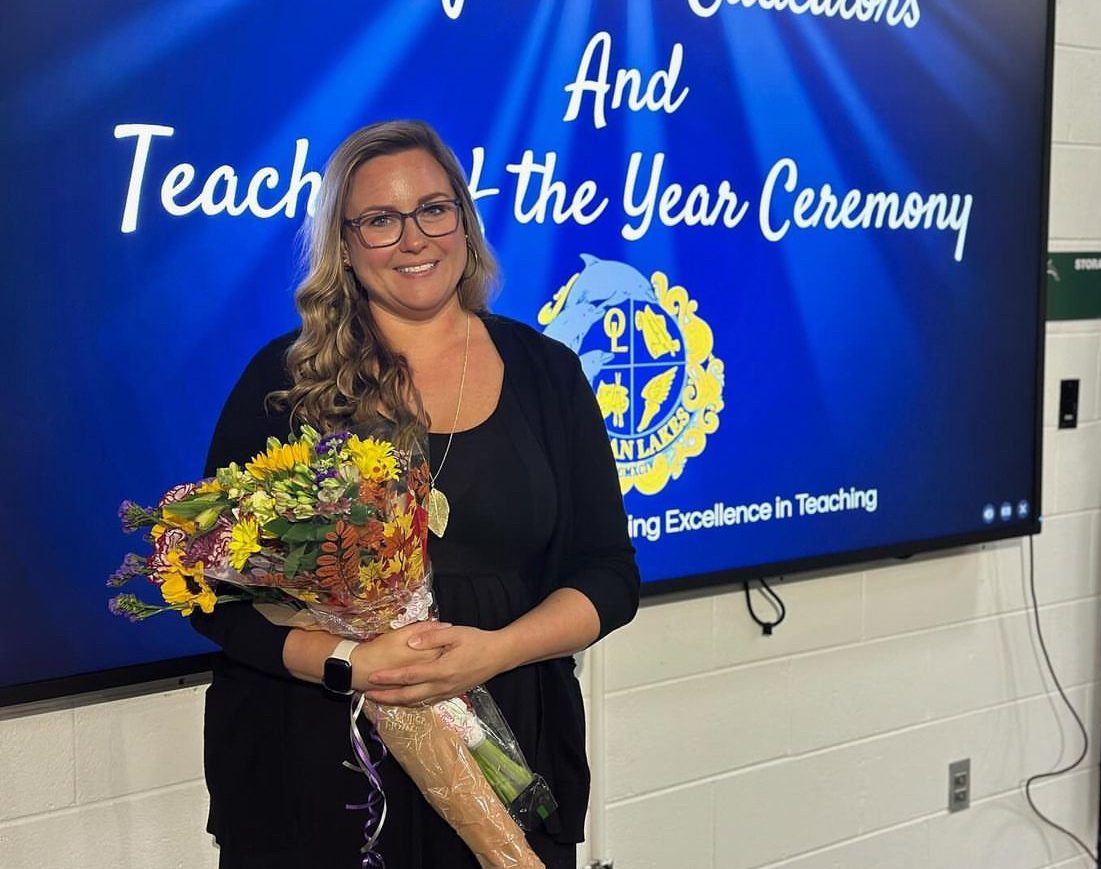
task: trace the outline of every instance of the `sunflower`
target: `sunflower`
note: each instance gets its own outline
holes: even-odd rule
[[[246,470],[254,479],[263,480],[278,472],[292,470],[297,464],[309,465],[311,458],[311,449],[308,443],[300,442],[286,445],[270,441],[267,451],[254,457],[253,461],[246,464]]]
[[[216,595],[207,583],[203,574],[203,565],[200,561],[189,567],[183,564],[178,553],[172,552],[168,556],[169,569],[159,574],[161,595],[168,605],[178,608],[182,616],[190,616],[196,604],[204,613],[211,614],[217,599]]]

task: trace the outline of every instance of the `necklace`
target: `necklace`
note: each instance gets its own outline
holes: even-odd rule
[[[469,353],[470,337],[470,316],[467,314],[465,343],[462,369],[454,418],[441,461],[434,474],[430,474],[430,487],[428,497],[428,527],[439,538],[443,537],[449,520],[450,506],[447,497],[436,485],[448,457],[458,422],[463,398]]]

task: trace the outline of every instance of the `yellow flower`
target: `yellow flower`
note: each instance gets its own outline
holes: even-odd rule
[[[189,616],[197,604],[204,613],[211,613],[216,603],[216,595],[205,581],[202,562],[197,562],[190,567],[183,565],[178,552],[173,550],[168,553],[167,558],[170,568],[159,575],[162,580],[160,587],[161,594],[167,604],[180,607],[181,616]]]
[[[194,494],[203,494],[223,491],[221,485],[217,479],[212,479],[199,484],[196,489]]]
[[[311,458],[311,448],[308,443],[301,442],[285,445],[272,440],[269,444],[267,451],[254,457],[253,461],[246,464],[246,471],[255,479],[262,480],[280,471],[289,471],[297,464],[308,465]]]
[[[163,580],[160,587],[161,593],[166,603],[172,605],[189,601],[192,592],[187,588],[186,577],[181,573],[172,571],[161,573]]]
[[[251,554],[260,551],[261,548],[258,541],[259,527],[255,518],[245,517],[235,524],[231,531],[231,539],[228,544],[229,558],[231,566],[236,570],[241,570]]]
[[[210,614],[213,610],[217,602],[217,595],[203,581],[202,586],[202,590],[195,600],[203,613]]]
[[[375,482],[379,482],[398,479],[397,459],[393,454],[393,447],[389,442],[368,438],[364,441],[354,435],[347,441],[346,446],[363,478]]]

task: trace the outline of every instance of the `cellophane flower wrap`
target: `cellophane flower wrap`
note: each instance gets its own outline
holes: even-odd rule
[[[146,604],[133,594],[120,594],[111,601],[111,610],[136,620],[167,610],[189,615],[197,607],[208,614],[217,603],[247,599],[292,603],[307,610],[321,627],[344,637],[366,641],[410,623],[435,618],[427,542],[427,499],[431,480],[419,437],[406,437],[414,446],[396,449],[395,438],[346,432],[323,436],[306,426],[286,443],[270,438],[265,451],[241,468],[234,464],[218,470],[215,478],[172,488],[154,509],[124,501],[119,513],[126,531],[149,527],[150,555],[129,554],[107,584],[114,586],[143,575],[159,587],[164,604]],[[364,867],[384,865],[373,849],[385,817],[385,789],[358,724],[361,713],[367,714],[382,745],[396,758],[436,811],[452,826],[484,867],[542,867],[528,845],[519,824],[529,829],[556,808],[546,783],[529,769],[512,733],[486,690],[480,686],[461,697],[423,708],[376,705],[357,693],[352,700],[349,726],[357,764],[372,783],[365,826]]]

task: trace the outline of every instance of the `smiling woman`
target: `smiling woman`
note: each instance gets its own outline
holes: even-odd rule
[[[355,231],[346,233],[343,249],[345,261],[369,296],[370,303],[395,317],[421,319],[436,316],[452,299],[467,262],[466,238],[458,233],[460,223],[456,195],[442,166],[426,151],[418,149],[374,158],[358,168],[353,176],[346,209],[352,215],[344,223]],[[347,243],[349,233],[356,238],[352,244]]]
[[[327,432],[380,424],[428,446],[432,494],[450,504],[451,521],[427,539],[441,623],[412,624],[350,648],[327,631],[291,629],[270,624],[250,605],[230,604],[192,618],[197,629],[225,650],[206,701],[206,771],[211,800],[209,827],[221,845],[221,867],[360,866],[363,816],[346,808],[364,802],[364,782],[348,771],[347,700],[325,693],[323,675],[350,665],[350,685],[381,705],[416,706],[452,697],[485,682],[510,725],[525,756],[554,792],[560,808],[527,837],[544,866],[574,868],[587,805],[589,776],[585,760],[583,709],[571,655],[631,619],[637,606],[639,578],[609,443],[594,395],[572,350],[518,323],[488,314],[485,303],[496,269],[456,158],[429,127],[417,122],[390,122],[361,129],[342,144],[328,164],[309,229],[309,272],[295,295],[303,327],[264,348],[246,369],[223,410],[208,457],[208,470],[246,459],[303,422]],[[377,848],[388,867],[475,867],[476,859],[391,758],[379,764],[388,810]]]

